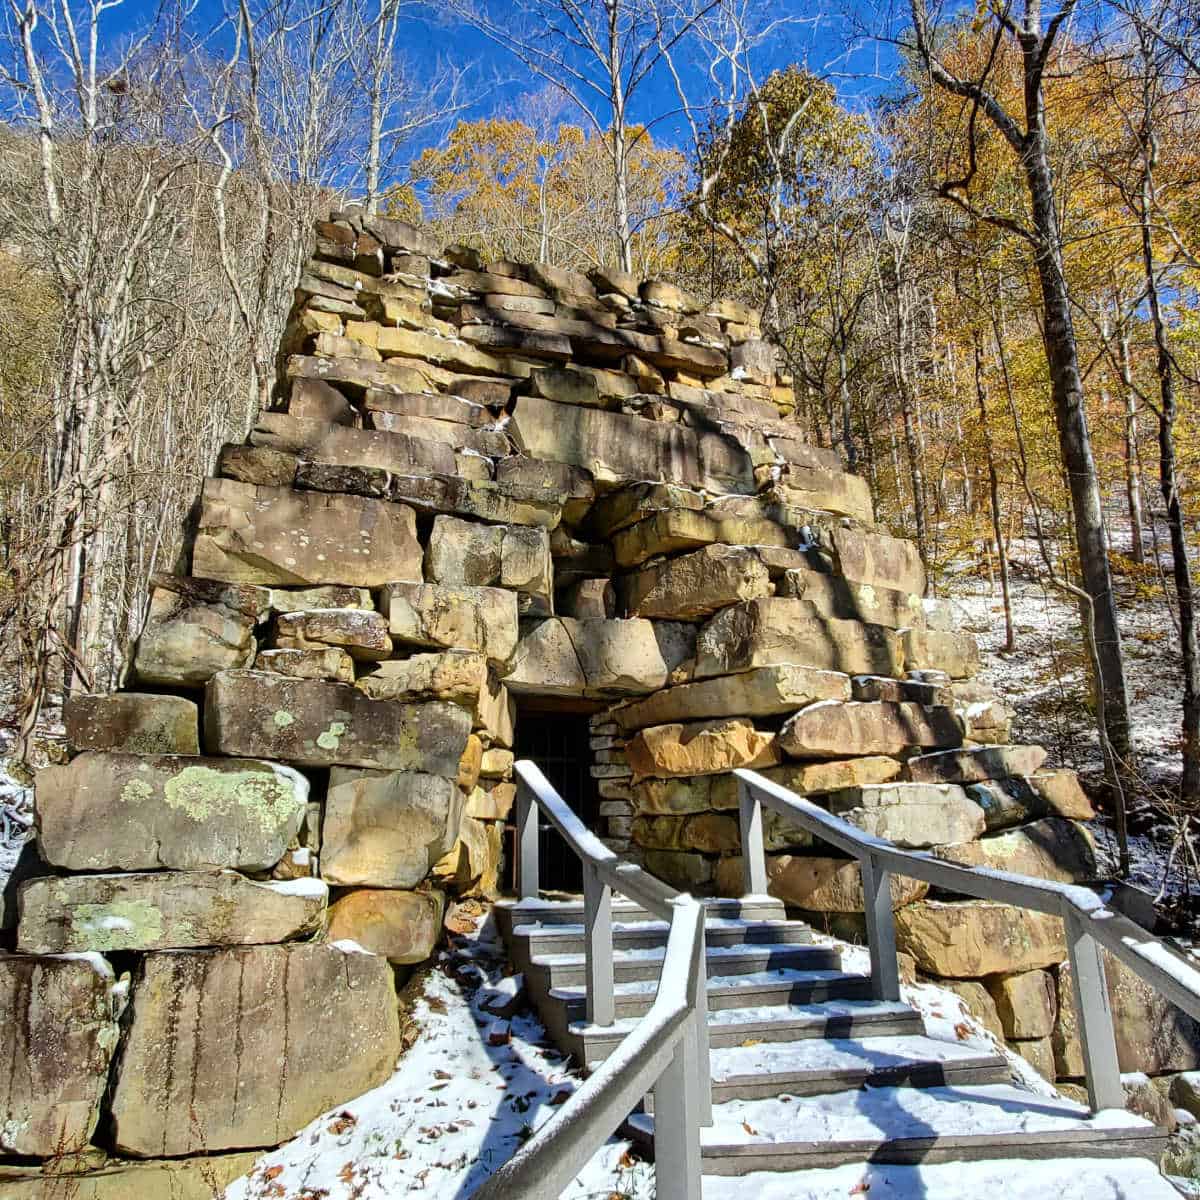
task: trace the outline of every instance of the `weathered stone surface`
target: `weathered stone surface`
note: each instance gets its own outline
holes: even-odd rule
[[[470,715],[456,705],[438,701],[419,704],[372,700],[350,685],[248,672],[224,672],[213,678],[206,691],[204,733],[206,747],[211,753],[259,755],[308,766],[346,765],[393,770],[420,770],[454,779],[470,728]]]
[[[287,410],[289,415],[304,420],[312,420],[348,426],[354,425],[354,410],[345,396],[330,384],[318,379],[296,379],[291,384]]]
[[[460,759],[457,777],[457,784],[463,792],[469,794],[477,785],[482,764],[483,750],[482,739],[472,732],[468,737],[465,749]]]
[[[443,515],[435,518],[425,557],[425,575],[430,582],[453,585],[484,586],[496,585],[518,592],[519,608],[523,614],[549,614],[553,607],[553,573],[549,534],[545,528],[516,525],[482,525]]]
[[[73,1153],[87,1145],[96,1127],[101,1099],[106,1089],[110,1059],[119,1039],[110,990],[114,976],[103,960],[60,959],[0,956],[0,1011],[4,1012],[5,1051],[0,1057],[0,1154],[47,1157]]]
[[[922,755],[909,760],[907,770],[909,777],[914,781],[933,782],[972,783],[1011,776],[1028,776],[1037,771],[1046,758],[1046,752],[1041,746],[988,746],[972,749],[951,750],[939,753]]]
[[[510,663],[504,674],[505,685],[514,693],[570,697],[582,697],[587,689],[587,681],[575,646],[562,619],[551,618],[527,623]]]
[[[815,509],[850,518],[870,528],[874,522],[873,504],[868,480],[841,470],[831,471],[796,461],[791,461],[782,480],[771,489],[769,496],[781,509]],[[772,437],[769,444],[777,456],[794,460],[807,457],[807,448],[799,453],[788,453],[795,444]]]
[[[271,612],[277,614],[293,613],[319,609],[359,609],[370,612],[375,607],[370,591],[365,588],[336,585],[321,585],[309,588],[272,588],[268,590],[268,606]]]
[[[710,889],[713,883],[715,868],[714,860],[698,853],[652,850],[646,850],[643,856],[645,868],[652,874],[672,886],[682,890],[703,893]]]
[[[925,574],[914,542],[859,530],[837,528],[832,531],[831,540],[839,572],[843,577],[856,583],[880,586],[915,595],[923,595],[925,590]]]
[[[509,818],[516,796],[516,784],[504,782],[495,784],[489,787],[479,786],[473,789],[467,799],[466,814],[474,819],[503,821]]]
[[[369,389],[364,399],[363,408],[366,413],[393,416],[425,418],[478,428],[491,424],[495,419],[485,405],[455,395],[431,393],[395,393]],[[375,427],[387,429],[389,425],[383,424]]]
[[[499,872],[502,855],[502,826],[496,822],[478,820],[464,814],[458,839],[451,851],[434,866],[434,876],[452,885],[460,895],[477,894],[493,899],[499,891]]]
[[[388,617],[391,636],[400,643],[433,648],[455,648],[483,652],[494,665],[502,666],[512,658],[518,639],[517,597],[513,592],[489,587],[454,587],[398,582],[382,592],[382,609]]]
[[[891,679],[880,676],[856,676],[851,681],[853,699],[857,701],[913,702],[924,705],[953,706],[953,695],[948,688],[919,680],[907,679]]]
[[[612,619],[616,614],[616,594],[610,579],[592,578],[578,580],[560,594],[557,601],[558,611],[565,616],[583,620]]]
[[[308,799],[308,782],[296,771],[276,764],[237,758],[208,758],[87,751],[66,765],[44,768],[36,779],[36,816],[39,853],[47,863],[73,871],[236,868],[259,871],[275,865],[300,829]]]
[[[724,854],[736,852],[740,847],[740,836],[737,818],[715,813],[702,813],[689,816],[640,816],[632,821],[632,842],[646,849],[695,851],[706,853]]]
[[[282,614],[276,620],[276,644],[279,649],[312,650],[327,646],[344,649],[354,660],[365,662],[377,662],[389,657],[393,649],[386,620],[380,613],[355,609],[328,609]]]
[[[366,418],[370,431],[384,431],[410,439],[411,443],[432,443],[459,452],[465,451],[488,457],[500,457],[510,452],[511,445],[503,429],[473,427],[454,420],[445,420],[437,417],[386,411],[381,407],[366,410]],[[455,473],[455,460],[446,461],[444,455],[427,453],[422,450],[421,459],[437,461],[427,464],[448,473]],[[412,462],[399,470],[401,474],[414,473],[426,464]]]
[[[909,628],[902,631],[906,667],[910,670],[924,670],[931,669],[943,671],[955,679],[969,678],[979,672],[981,664],[978,646],[973,635],[966,633],[936,631],[931,629]]]
[[[656,555],[671,554],[716,543],[745,546],[766,546],[789,547],[794,539],[790,532],[772,521],[759,517],[722,515],[718,512],[673,509],[660,512],[621,529],[613,536],[613,547],[617,565],[628,568],[637,566]]]
[[[587,531],[592,537],[608,539],[619,531],[657,514],[675,511],[702,511],[705,503],[702,493],[668,482],[634,482],[608,492],[598,498],[587,515]]]
[[[111,1108],[116,1149],[136,1156],[171,1155],[279,1144],[320,1113],[359,1095],[389,1078],[401,1047],[391,970],[384,959],[331,945],[292,945],[150,955],[143,959],[133,992],[132,1015]]]
[[[397,580],[420,580],[422,553],[416,538],[414,512],[408,507],[360,497],[254,487],[225,480],[207,480],[204,487],[200,526],[193,554],[193,571],[215,579],[261,584],[336,583],[373,587]]]
[[[969,842],[983,832],[985,825],[983,811],[968,798],[962,788],[955,785],[921,784],[893,782],[852,788],[831,794],[828,799],[830,810],[869,834],[909,848],[923,848],[935,845],[954,845]]]
[[[363,888],[344,894],[330,908],[328,937],[330,941],[350,940],[371,953],[385,958],[394,964],[416,964],[428,959],[439,941],[445,901],[444,893],[436,889],[420,892],[381,890]]]
[[[573,526],[584,519],[595,497],[595,487],[590,474],[580,468],[561,463],[543,462],[517,454],[511,454],[495,463],[495,478],[497,483],[519,488],[527,495],[544,495],[548,502],[561,507],[562,519]]]
[[[739,547],[712,545],[661,563],[648,565],[621,580],[621,595],[628,615],[698,621],[731,604],[770,595],[771,589],[767,568],[753,551]]]
[[[480,768],[480,775],[485,778],[506,778],[511,774],[514,760],[514,756],[511,750],[496,747],[485,749],[483,753]]]
[[[1151,1076],[1200,1068],[1200,1023],[1173,1005],[1148,983],[1110,954],[1103,951],[1106,979],[1120,1069],[1125,1072],[1143,1072]],[[1058,1001],[1059,1015],[1052,1038],[1057,1069],[1061,1076],[1078,1078],[1085,1074],[1071,969],[1064,961],[1058,971]]]
[[[882,625],[897,629],[910,626],[924,619],[920,596],[884,587],[859,583],[813,569],[805,564],[785,570],[777,588],[777,595],[806,600],[818,615]]]
[[[727,719],[684,724],[674,723],[643,729],[627,743],[626,754],[635,779],[647,776],[663,778],[724,773],[739,767],[760,768],[776,764],[780,757],[774,734],[758,731],[747,719]]]
[[[22,953],[52,954],[94,951],[144,951],[226,945],[247,945],[282,942],[308,935],[322,926],[327,892],[319,882],[258,884],[233,871],[214,872],[178,872],[46,877],[29,881],[21,887],[18,947]]]
[[[819,700],[849,700],[849,678],[839,673],[789,665],[760,668],[735,675],[722,676],[661,691],[645,699],[617,708],[612,715],[623,730],[632,730],[646,726],[715,717],[741,715],[754,717],[789,712]]]
[[[1174,1107],[1182,1109],[1200,1119],[1200,1072],[1188,1071],[1176,1075],[1171,1081],[1169,1087],[1169,1099]]]
[[[486,656],[476,651],[448,650],[437,653],[418,653],[409,658],[381,663],[372,671],[359,677],[355,686],[370,698],[380,700],[398,700],[435,699],[448,700],[474,709],[478,704],[481,692],[487,687],[488,671]]]
[[[898,947],[913,956],[921,969],[932,975],[954,978],[977,978],[990,974],[1013,973],[1047,967],[1062,961],[1066,953],[1062,921],[1056,917],[985,901],[947,901],[925,900],[901,909],[896,917]]]
[[[826,702],[804,708],[785,723],[779,737],[781,749],[790,756],[801,758],[837,758],[852,755],[899,755],[914,748],[928,748],[954,745],[961,741],[961,730],[951,709],[935,707],[926,708],[912,703],[854,702],[840,705]]]
[[[135,1162],[113,1158],[91,1169],[86,1153],[78,1159],[54,1159],[40,1167],[0,1166],[0,1192],[6,1200],[61,1200],[65,1196],[73,1200],[212,1200],[213,1194],[252,1170],[261,1152],[254,1151],[219,1155],[204,1155],[191,1158]]]
[[[1053,1050],[1049,1038],[1019,1040],[1013,1039],[1010,1044],[1010,1048],[1020,1055],[1044,1079],[1053,1083],[1055,1076]]]
[[[294,482],[299,459],[293,454],[264,447],[227,444],[222,447],[218,458],[217,475],[249,484],[282,487],[291,487]]]
[[[811,855],[783,855],[767,855],[768,892],[786,903],[809,911],[859,913],[865,911],[860,871],[856,861]],[[743,858],[724,858],[718,863],[716,877],[718,894],[734,896],[743,894]],[[928,884],[893,874],[891,881],[891,897],[894,910],[921,899],[928,893]]]
[[[748,670],[753,668],[788,663],[853,675],[866,674],[901,675],[903,660],[899,641],[894,631],[878,625],[819,617],[805,601],[783,598],[768,598],[748,601],[722,610],[702,630],[698,638],[696,675],[700,678]]]
[[[63,705],[63,717],[68,742],[74,750],[118,750],[136,753],[198,754],[198,708],[194,701],[183,697],[126,692],[103,695],[76,695],[65,698]]]
[[[983,838],[969,845],[952,846],[938,852],[941,857],[970,866],[977,866],[1061,882],[1074,882],[1095,877],[1097,868],[1094,847],[1090,836],[1083,826],[1063,818],[1045,818],[1000,834]]]
[[[1017,974],[992,977],[987,984],[994,1001],[1006,1037],[1017,1039],[1034,1039],[1049,1038],[1054,1026],[1057,1012],[1057,992],[1053,976],[1046,970],[1034,970]]]
[[[598,480],[613,482],[628,480],[664,480],[687,486],[705,486],[720,491],[753,491],[753,476],[749,459],[742,455],[741,460],[713,457],[712,469],[721,473],[710,477],[701,470],[701,437],[677,424],[652,423],[636,417],[573,404],[559,404],[534,396],[519,397],[508,429],[519,447],[529,457],[567,463],[586,469]]]
[[[535,396],[559,403],[592,407],[598,407],[602,404],[595,376],[577,368],[569,366],[554,366],[536,369],[531,373],[530,380],[531,393]]]
[[[306,460],[331,466],[373,468],[401,474],[423,471],[452,474],[456,471],[454,451],[448,435],[439,437],[435,422],[398,429],[360,429],[318,421],[301,420],[288,414],[261,412],[249,437],[252,445],[297,455]]]
[[[139,680],[146,683],[187,687],[201,686],[218,671],[248,666],[255,657],[254,618],[223,605],[199,603],[181,594],[158,587],[153,587],[148,615],[136,648],[134,670]]]
[[[322,829],[321,878],[340,886],[361,885],[384,888],[411,888],[425,878],[435,863],[449,851],[458,837],[464,800],[455,779],[412,771],[387,772],[354,770],[338,767],[331,769]]]
[[[1059,768],[1038,771],[1029,776],[1027,782],[1052,814],[1076,820],[1091,820],[1096,814],[1090,799],[1080,786],[1076,772],[1067,768]]]
[[[354,660],[343,650],[335,648],[318,649],[273,649],[260,652],[255,659],[253,669],[301,679],[329,680],[338,682],[353,683],[355,676]]]

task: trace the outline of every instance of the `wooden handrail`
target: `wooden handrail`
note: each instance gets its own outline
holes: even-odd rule
[[[676,892],[635,865],[618,859],[573,813],[533,762],[517,761],[518,890],[522,900],[538,900],[538,814],[544,815],[583,863],[588,1020],[594,1024],[611,1025],[614,1019],[614,971],[611,914],[611,891],[619,891],[671,925],[654,1002],[649,1011],[563,1106],[524,1146],[474,1193],[477,1200],[555,1200],[651,1089],[655,1092],[655,1149],[656,1193],[661,1200],[701,1200],[700,1125],[711,1124],[711,1082],[708,1063],[707,986],[703,904],[688,895]]]
[[[1111,1013],[1100,946],[1107,949],[1174,1004],[1200,1020],[1200,969],[1128,918],[1109,909],[1098,894],[1084,887],[948,862],[925,852],[906,850],[863,831],[786,788],[749,769],[737,769],[745,893],[766,894],[768,887],[762,831],[762,805],[857,859],[861,869],[873,992],[878,999],[899,999],[899,981],[889,877],[894,873],[921,880],[952,892],[1050,914],[1064,920],[1090,1100],[1093,1109],[1124,1107]]]

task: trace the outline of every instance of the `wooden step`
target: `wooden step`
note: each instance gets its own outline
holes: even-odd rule
[[[808,1097],[782,1096],[771,1099],[734,1100],[713,1106],[713,1126],[701,1130],[702,1168],[709,1175],[743,1175],[753,1171],[797,1171],[854,1162],[929,1163],[1001,1159],[1145,1157],[1157,1160],[1165,1146],[1166,1132],[1143,1119],[1115,1109],[1092,1115],[1084,1107],[1062,1098],[1049,1098],[1004,1084],[923,1088],[861,1088]],[[654,1115],[639,1112],[629,1118],[628,1127],[637,1140],[651,1145]]]
[[[998,1159],[913,1166],[864,1162],[787,1174],[758,1172],[743,1176],[707,1176],[703,1182],[703,1200],[828,1200],[851,1198],[862,1200],[953,1200],[1001,1198],[1051,1200],[1179,1200],[1180,1194],[1151,1163],[1138,1157],[1124,1160],[1050,1157],[1016,1166],[1011,1160]]]
[[[786,945],[709,947],[706,956],[708,978],[728,977],[781,969],[834,970],[840,968],[840,952],[831,946]],[[538,955],[530,959],[526,969],[527,975],[542,982],[550,989],[580,985],[586,981],[586,961],[582,954]],[[613,961],[614,980],[619,983],[659,979],[664,958],[664,947],[659,947],[614,952]]]
[[[582,924],[584,913],[582,898],[567,900],[499,900],[494,907],[497,924],[507,939],[516,925]],[[782,902],[771,897],[748,897],[744,898],[710,898],[703,900],[706,916],[715,919],[739,919],[765,921],[786,919],[786,911]],[[638,905],[620,896],[614,896],[612,909],[614,922],[653,921],[659,919]]]
[[[785,1043],[766,1043],[716,1048],[710,1054],[714,1101],[766,1099],[782,1095],[814,1096],[863,1087],[928,1087],[1009,1082],[1012,1072],[1005,1057],[990,1049],[918,1035],[808,1040]]]
[[[926,1030],[919,1012],[904,1003],[867,1000],[831,1000],[809,1004],[791,1004],[772,1007],[727,1008],[711,1010],[708,1015],[710,1045],[715,1048],[741,1045],[749,1039],[765,1043],[789,1042],[807,1039],[921,1035]],[[636,1026],[638,1018],[624,1018],[607,1027],[591,1026],[578,1021],[567,1030],[567,1047],[578,1062],[591,1067],[602,1061]]]
[[[706,946],[812,945],[812,931],[805,923],[790,921],[766,921],[734,919],[714,919],[706,922]],[[582,953],[584,948],[584,925],[563,923],[550,926],[533,924],[514,926],[511,940],[524,942],[528,957]],[[617,950],[665,946],[669,932],[669,924],[661,921],[627,921],[623,919],[613,923],[613,946]]]

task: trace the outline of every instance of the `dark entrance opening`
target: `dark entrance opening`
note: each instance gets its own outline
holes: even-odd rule
[[[547,711],[543,701],[536,706],[520,704],[517,713],[514,754],[517,759],[530,759],[539,767],[555,789],[589,829],[599,830],[599,795],[597,782],[589,775],[592,757],[589,741],[588,713]],[[578,893],[582,891],[582,868],[579,860],[555,828],[543,819],[540,826],[539,846],[540,862],[540,885],[542,889]]]

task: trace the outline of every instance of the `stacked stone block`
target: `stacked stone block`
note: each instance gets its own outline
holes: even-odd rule
[[[1046,770],[1039,748],[1008,745],[1009,709],[974,677],[979,654],[944,602],[929,600],[915,547],[875,528],[867,486],[790,422],[791,384],[753,309],[732,301],[704,303],[666,282],[485,260],[466,246],[441,250],[406,223],[346,209],[321,224],[286,327],[278,393],[242,445],[225,446],[199,500],[186,574],[156,576],[127,694],[73,699],[65,714],[74,759],[37,779],[37,868],[20,889],[15,955],[0,959],[0,980],[19,1036],[35,1047],[73,1038],[70,1054],[7,1069],[0,1152],[45,1159],[84,1152],[93,1138],[115,1153],[157,1159],[266,1146],[387,1075],[399,1046],[390,964],[415,965],[433,953],[448,897],[500,890],[518,721],[549,705],[588,714],[602,836],[667,880],[701,893],[738,894],[742,876],[733,769],[750,765],[873,833],[956,860],[1069,880],[1093,873],[1087,801],[1070,772]],[[894,880],[900,944],[923,973],[950,980],[1049,1072],[1080,1073],[1061,976],[1062,932],[1003,907],[930,894],[923,883]],[[766,828],[772,891],[800,911],[853,936],[861,925],[862,895],[855,865],[774,818]]]

